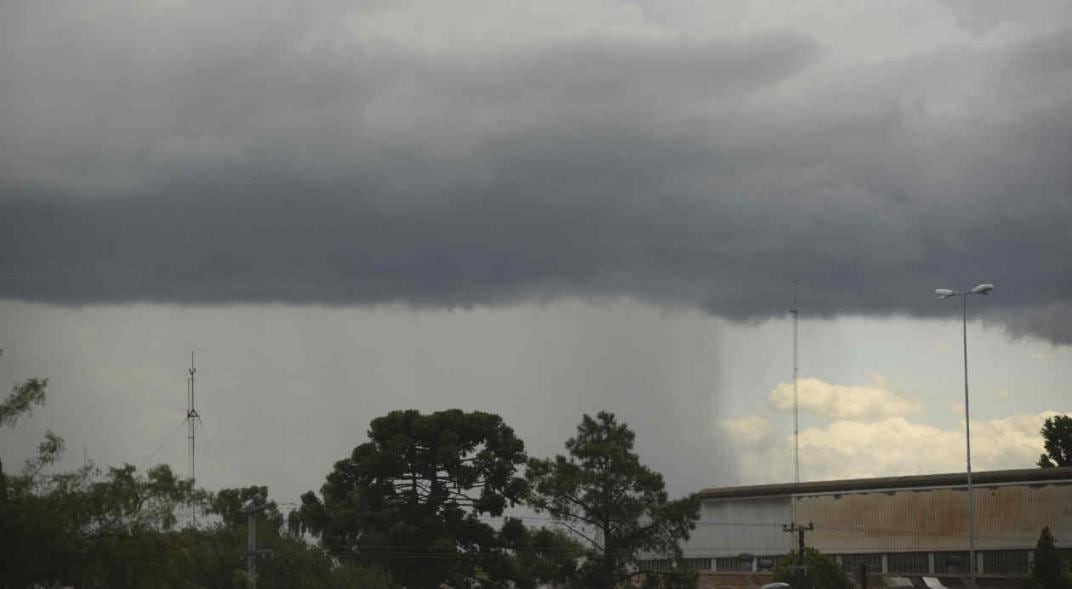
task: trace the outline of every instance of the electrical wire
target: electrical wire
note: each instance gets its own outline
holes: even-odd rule
[[[142,460],[139,464],[139,469],[143,469],[156,455],[165,446],[170,442],[173,441],[174,435],[187,423],[187,419],[185,417],[176,427],[176,428],[164,436],[158,444],[147,457]]]

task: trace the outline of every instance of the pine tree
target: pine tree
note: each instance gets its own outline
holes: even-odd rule
[[[1031,576],[1025,583],[1025,589],[1072,589],[1072,580],[1067,569],[1067,565],[1055,547],[1055,541],[1049,527],[1043,527],[1035,550]]]

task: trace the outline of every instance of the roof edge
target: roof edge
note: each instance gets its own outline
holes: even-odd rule
[[[702,499],[766,497],[771,496],[786,496],[844,492],[854,492],[890,489],[925,487],[948,487],[967,486],[967,473],[952,473],[835,480],[712,488],[702,490],[697,495]],[[973,485],[988,485],[1008,483],[1033,483],[1066,482],[1072,484],[1072,467],[1057,467],[974,472],[972,478]]]

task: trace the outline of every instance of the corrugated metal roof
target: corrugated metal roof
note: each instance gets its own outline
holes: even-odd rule
[[[853,479],[729,487],[705,489],[698,494],[704,499],[786,496],[828,493],[841,493],[888,489],[957,487],[967,485],[967,473],[956,473]],[[1072,483],[1072,467],[1061,467],[973,472],[973,484],[979,486],[1012,483],[1031,484]]]

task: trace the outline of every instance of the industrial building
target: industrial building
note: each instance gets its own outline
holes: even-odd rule
[[[682,551],[697,570],[718,572],[758,570],[767,562],[777,560],[796,547],[797,537],[782,528],[791,523],[815,527],[805,535],[806,544],[834,557],[846,570],[856,571],[862,563],[875,574],[908,575],[965,575],[968,569],[968,509],[966,473],[779,484],[706,489],[700,493],[702,504],[700,521]],[[1027,574],[1042,527],[1049,526],[1066,557],[1072,557],[1072,467],[978,472],[973,475],[976,566],[980,575],[1019,576]],[[658,569],[670,563],[654,560],[643,563],[644,568]]]

